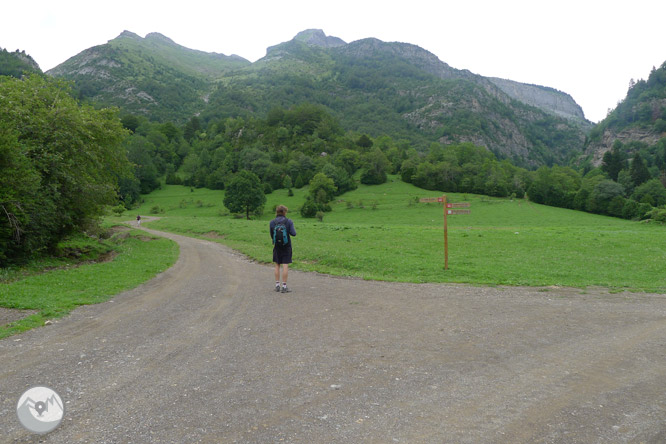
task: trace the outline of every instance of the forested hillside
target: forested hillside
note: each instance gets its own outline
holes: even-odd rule
[[[0,48],[0,76],[10,76],[18,78],[35,73],[41,74],[42,72],[37,63],[33,60],[31,56],[22,51],[9,52],[5,49]]]
[[[577,163],[579,170],[567,169],[554,174],[555,170],[544,170],[538,175],[541,191],[529,194],[532,200],[548,204],[604,213],[620,217],[643,217],[654,207],[663,207],[666,203],[666,114],[666,62],[660,68],[652,70],[647,80],[631,81],[626,98],[601,122],[592,129],[586,144],[585,154]],[[659,219],[666,219],[666,210],[654,210],[652,216]],[[590,196],[597,196],[590,201]]]
[[[656,147],[666,132],[666,62],[658,68],[653,68],[647,80],[631,81],[627,95],[609,115],[591,131],[585,153],[592,158],[595,165],[599,165],[602,161],[604,154],[614,148],[623,152],[626,156],[630,156],[636,151],[641,151],[650,166],[655,166],[653,161],[657,151]]]
[[[178,45],[161,34],[153,33],[143,38],[126,30],[118,37],[103,45],[90,48],[75,56],[48,72],[52,76],[72,81],[79,98],[88,100],[98,106],[116,106],[127,112],[149,116],[152,120],[182,122],[204,108],[208,96],[214,87],[213,80],[230,70],[250,64],[247,60],[237,57],[191,50]]]
[[[406,43],[386,43],[372,38],[347,44],[318,30],[308,30],[290,41],[269,48],[266,57],[252,64],[240,58],[208,54],[184,48],[159,34],[150,34],[143,39],[127,31],[106,44],[84,51],[48,73],[73,81],[80,98],[102,105],[116,105],[126,112],[147,117],[154,121],[181,124],[196,115],[205,123],[229,117],[263,118],[275,107],[288,108],[305,102],[324,106],[340,123],[344,129],[376,137],[386,134],[397,140],[405,140],[418,150],[426,150],[431,142],[452,143],[470,142],[485,147],[499,157],[510,159],[514,164],[528,167],[565,162],[582,151],[587,123],[579,117],[565,118],[548,106],[540,107],[525,103],[510,96],[488,79],[463,70],[452,68],[424,49]],[[561,94],[562,100],[572,100],[565,94]]]

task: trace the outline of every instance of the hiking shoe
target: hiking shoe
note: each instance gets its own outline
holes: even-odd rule
[[[275,292],[279,292],[281,291],[280,286],[278,283],[275,287]]]
[[[281,293],[287,293],[292,291],[287,287],[287,286],[283,286],[281,290]]]

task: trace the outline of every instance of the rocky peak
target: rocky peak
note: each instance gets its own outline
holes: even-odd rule
[[[145,38],[148,41],[152,41],[158,43],[163,43],[168,45],[179,46],[174,41],[167,37],[162,34],[156,32],[152,32],[152,33],[147,34]]]
[[[320,29],[310,29],[301,32],[296,35],[293,40],[301,41],[311,46],[318,46],[327,48],[347,45],[340,37],[328,36]]]
[[[142,40],[142,38],[138,35],[130,31],[126,30],[125,30],[117,37],[120,38],[127,38],[139,40]]]

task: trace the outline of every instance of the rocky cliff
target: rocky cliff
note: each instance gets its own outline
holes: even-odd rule
[[[603,156],[606,152],[611,150],[614,143],[618,141],[625,145],[635,141],[650,146],[657,144],[664,135],[656,132],[650,128],[631,127],[618,131],[607,128],[603,131],[600,138],[594,141],[587,146],[584,154],[590,157],[594,166],[600,166],[602,162]]]
[[[574,121],[587,122],[582,109],[569,94],[546,87],[521,83],[510,80],[497,78],[487,78],[509,96],[514,99],[535,107],[539,108],[545,111]]]
[[[591,160],[594,165],[600,165],[604,154],[612,148],[616,142],[620,142],[629,155],[641,145],[649,150],[662,142],[666,135],[666,61],[658,68],[653,68],[647,80],[642,80],[632,83],[625,97],[612,112],[591,131],[585,149],[585,156]]]

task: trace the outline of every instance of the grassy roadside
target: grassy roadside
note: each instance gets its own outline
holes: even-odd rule
[[[20,320],[4,326],[0,326],[0,339],[44,324],[46,320],[62,317],[78,306],[103,302],[121,292],[137,286],[170,267],[178,258],[178,245],[172,241],[162,238],[152,237],[141,231],[132,230],[115,236],[106,242],[115,256],[111,261],[85,264],[73,267],[60,264],[60,268],[44,272],[29,269],[3,276],[3,282],[0,286],[0,307],[37,311],[37,313]]]
[[[666,255],[666,227],[533,204],[525,200],[498,199],[473,195],[449,194],[449,201],[471,201],[471,215],[449,216],[449,270],[444,270],[443,252],[442,205],[417,203],[418,197],[441,196],[395,180],[381,186],[365,186],[339,197],[322,222],[301,218],[298,212],[308,190],[294,190],[294,196],[287,196],[286,190],[279,190],[269,195],[264,216],[248,221],[229,216],[222,204],[223,192],[174,186],[168,186],[147,196],[145,205],[132,213],[149,215],[152,209],[163,219],[147,224],[152,228],[208,238],[226,244],[261,262],[271,261],[271,247],[267,226],[274,204],[283,203],[293,210],[288,214],[295,222],[298,235],[294,240],[295,269],[381,280],[415,282],[452,282],[488,285],[559,286],[584,288],[600,286],[616,291],[628,290],[666,293],[666,275],[662,272]]]

